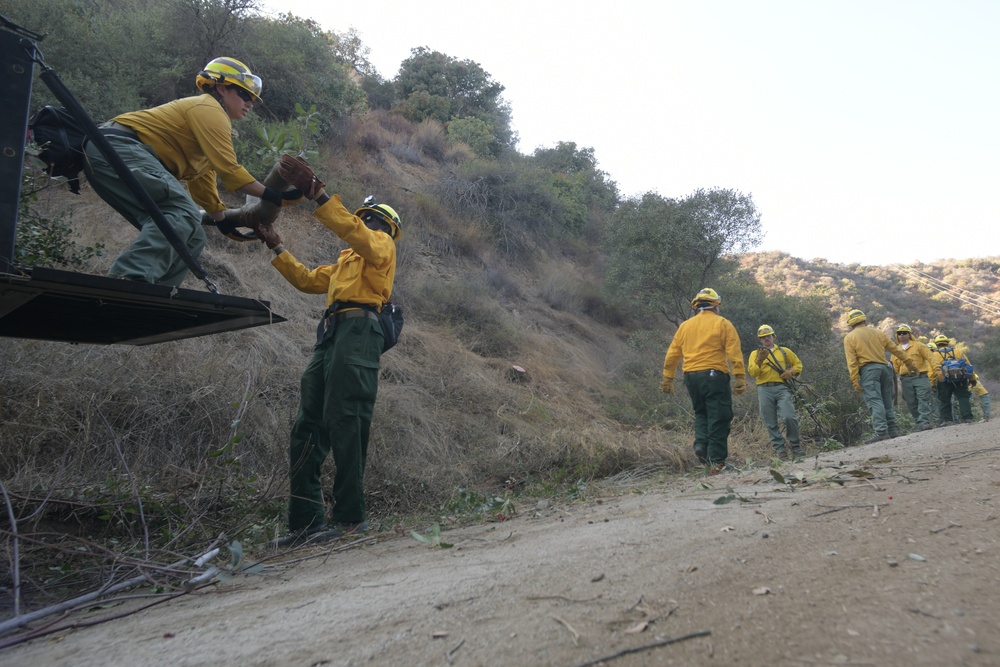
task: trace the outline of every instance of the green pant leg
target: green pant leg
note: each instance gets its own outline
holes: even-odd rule
[[[926,377],[919,377],[913,380],[913,388],[917,404],[917,413],[915,418],[918,426],[930,426],[934,403],[934,398],[931,387],[930,380]]]
[[[939,410],[939,416],[943,426],[954,422],[952,407],[952,396],[954,392],[954,385],[949,382],[937,382]]]
[[[769,439],[776,453],[780,455],[785,452],[785,438],[782,434],[779,426],[778,403],[779,396],[778,391],[781,387],[770,385],[758,386],[757,389],[759,408],[759,413],[768,433]]]
[[[87,144],[85,166],[88,181],[100,197],[140,230],[139,235],[128,250],[121,254],[109,270],[109,274],[159,284],[179,286],[190,270],[164,235],[144,207],[92,142]],[[199,209],[181,183],[163,167],[150,148],[133,139],[111,135],[108,141],[161,211],[168,223],[193,257],[197,260],[206,242]]]
[[[989,394],[984,394],[980,396],[980,403],[983,414],[984,420],[989,420],[991,417],[991,402]]]
[[[867,364],[861,368],[859,380],[862,387],[863,395],[870,414],[873,431],[879,435],[888,435],[889,427],[882,390],[882,364]]]
[[[323,410],[328,360],[333,341],[327,341],[316,349],[301,378],[301,394],[298,412],[291,432],[290,447],[290,496],[288,510],[289,529],[294,531],[325,522],[325,510],[321,482],[321,469],[330,448],[329,437],[323,423]]]
[[[694,414],[694,451],[699,458],[707,458],[708,448],[708,426],[707,411],[705,403],[704,384],[702,380],[704,373],[684,373],[684,383],[690,397]]]
[[[798,419],[791,390],[785,385],[776,387],[778,392],[777,405],[777,415],[780,422],[784,424],[785,428],[786,440],[793,449],[800,449],[801,445],[801,439]]]
[[[371,421],[377,393],[378,377],[383,338],[377,322],[365,317],[348,319],[339,323],[334,338],[333,354],[324,399],[324,422],[329,436],[336,469],[333,488],[334,505],[331,519],[338,523],[357,523],[365,520],[364,478]]]
[[[707,458],[710,463],[724,463],[728,457],[728,442],[733,414],[732,409],[732,394],[729,375],[718,371],[706,373],[704,378],[707,436]]]
[[[967,381],[955,385],[954,389],[954,393],[958,401],[960,418],[963,422],[968,422],[972,420],[973,416],[971,404],[971,393]]]
[[[919,400],[917,395],[916,382],[917,378],[907,375],[900,378],[901,391],[902,397],[915,423],[919,423]]]

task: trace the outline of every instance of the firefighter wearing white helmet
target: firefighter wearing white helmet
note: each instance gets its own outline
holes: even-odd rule
[[[952,345],[951,340],[948,336],[942,334],[935,337],[934,342],[937,349],[932,354],[932,367],[935,374],[938,400],[939,414],[941,425],[946,426],[958,422],[959,417],[962,422],[969,423],[973,420],[969,379],[964,372],[957,377],[946,376],[944,369],[946,362],[953,361],[972,372],[972,365],[966,354],[960,350],[958,344]],[[953,396],[957,399],[959,410],[958,419],[954,414],[952,403]]]
[[[679,363],[683,360],[683,377],[695,414],[695,433],[694,452],[700,462],[709,464],[712,472],[724,468],[728,455],[728,440],[732,418],[732,394],[742,394],[746,388],[745,371],[738,333],[730,321],[719,315],[721,299],[714,289],[706,288],[699,291],[690,304],[697,314],[679,326],[665,356],[660,390],[667,394],[673,394],[673,383]],[[730,387],[730,375],[734,381]]]
[[[151,196],[192,257],[198,258],[206,242],[201,207],[216,223],[224,222],[225,205],[220,198],[216,181],[220,180],[226,189],[258,197],[277,207],[301,201],[301,192],[279,192],[260,183],[238,161],[233,145],[232,121],[243,118],[260,98],[262,82],[243,62],[230,58],[215,58],[194,77],[200,93],[148,109],[124,113],[101,126],[101,132]],[[134,243],[110,266],[109,276],[178,287],[190,269],[170,244],[145,207],[127,187],[93,141],[85,144],[85,172],[96,193],[140,231]],[[239,233],[234,226],[219,226],[223,233],[237,240],[255,239],[253,235]]]
[[[923,344],[915,340],[911,328],[906,324],[900,324],[895,331],[896,342],[908,358],[917,366],[918,372],[912,374],[898,358],[892,357],[891,362],[895,372],[899,374],[903,398],[909,409],[917,429],[921,431],[932,429],[931,419],[933,408],[933,396],[931,382],[929,377],[932,362],[930,350]]]
[[[918,368],[892,340],[877,328],[866,326],[866,315],[861,311],[856,309],[848,312],[847,321],[852,328],[843,341],[848,368],[853,386],[857,391],[862,392],[870,413],[874,435],[864,442],[869,444],[897,437],[900,433],[892,403],[894,379],[892,368],[886,361],[886,350],[902,361],[909,373],[918,374]]]
[[[288,507],[288,533],[274,542],[276,548],[324,542],[349,534],[363,533],[368,529],[363,483],[372,415],[377,394],[380,357],[386,344],[378,313],[384,312],[393,290],[396,268],[396,242],[401,236],[401,220],[394,208],[369,197],[353,215],[342,203],[339,195],[330,196],[303,159],[284,156],[279,165],[280,176],[318,204],[312,215],[349,245],[332,264],[309,269],[302,264],[282,245],[282,239],[271,226],[262,226],[258,233],[276,256],[271,262],[287,281],[302,292],[326,295],[327,310],[322,318],[312,359],[302,375],[300,405],[290,436],[290,495]],[[332,453],[336,470],[331,493],[335,504],[327,521],[320,471],[327,455]]]
[[[771,443],[778,457],[785,458],[790,451],[795,456],[804,456],[801,442],[798,419],[795,409],[792,391],[789,384],[801,374],[803,366],[796,354],[788,348],[776,345],[776,333],[770,325],[764,324],[759,327],[757,333],[759,348],[750,354],[747,363],[747,371],[756,381],[760,416],[767,429]],[[781,430],[782,423],[785,428],[785,435]]]

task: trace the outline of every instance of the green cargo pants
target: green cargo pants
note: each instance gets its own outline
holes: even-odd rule
[[[902,396],[907,405],[916,425],[920,427],[931,425],[931,416],[933,408],[933,396],[930,382],[925,373],[923,376],[903,375],[901,379]]]
[[[710,463],[725,463],[728,457],[728,439],[733,415],[730,376],[717,370],[704,370],[684,374],[684,383],[691,399],[695,417],[695,437],[694,448],[696,455]]]
[[[757,385],[757,391],[760,416],[767,429],[770,441],[776,453],[783,456],[786,452],[786,435],[788,445],[794,454],[802,451],[800,437],[799,425],[791,390],[783,383]],[[781,424],[785,425],[785,436],[781,431]]]
[[[365,316],[337,322],[335,334],[316,347],[313,355],[301,378],[301,395],[298,413],[291,432],[290,453],[290,475],[289,528],[293,531],[325,523],[325,510],[320,479],[322,463],[332,451],[335,467],[331,521],[337,523],[360,523],[366,519],[363,485],[371,420],[376,397],[383,338],[379,323]]]
[[[898,436],[900,432],[893,407],[893,373],[891,368],[888,364],[870,363],[861,367],[859,371],[859,380],[865,400],[870,412],[873,430],[878,435]]]
[[[973,418],[971,403],[971,393],[967,381],[956,383],[937,381],[940,418],[944,426],[957,420],[953,412],[952,403],[952,395],[956,398],[958,402],[960,417],[961,421],[970,422]]]
[[[109,275],[163,285],[179,286],[189,272],[188,266],[163,235],[151,216],[91,141],[86,146],[85,172],[89,183],[96,193],[139,230],[139,234],[129,249],[122,253],[109,269]],[[207,238],[201,224],[201,213],[186,189],[159,161],[152,149],[134,138],[108,134],[106,138],[162,212],[167,221],[195,259],[199,258]]]

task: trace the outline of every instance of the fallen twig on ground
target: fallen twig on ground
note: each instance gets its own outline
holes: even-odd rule
[[[665,646],[687,640],[702,637],[709,636],[712,632],[707,630],[690,634],[675,638],[667,639],[636,647],[624,649],[577,665],[577,667],[591,667],[595,665],[627,655]]]

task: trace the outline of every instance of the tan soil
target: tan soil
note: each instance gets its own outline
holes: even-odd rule
[[[764,469],[653,482],[603,485],[596,501],[523,507],[512,521],[444,532],[451,549],[429,548],[408,536],[384,535],[357,547],[242,579],[217,591],[192,595],[119,620],[0,651],[3,665],[581,665],[610,654],[699,633],[706,634],[606,661],[618,667],[641,665],[1000,665],[1000,524],[996,505],[1000,489],[996,422],[946,428],[823,455],[780,469],[786,476],[823,470],[845,481],[842,486],[813,483],[788,491]],[[747,501],[713,505],[729,485]],[[876,476],[865,481],[846,474],[863,466]],[[295,551],[294,557],[317,553],[320,549]]]

